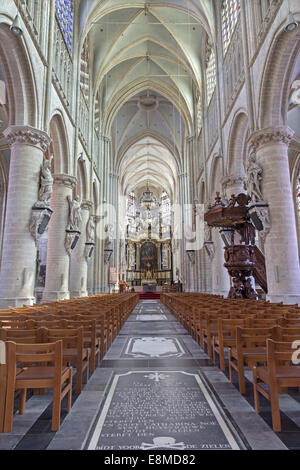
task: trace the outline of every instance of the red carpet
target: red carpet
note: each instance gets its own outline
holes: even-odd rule
[[[160,298],[160,293],[139,293],[139,296],[140,300],[151,300],[149,299],[159,300]]]

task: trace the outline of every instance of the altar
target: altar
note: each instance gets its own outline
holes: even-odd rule
[[[142,280],[141,285],[142,283],[142,289],[144,293],[152,293],[156,292],[157,288],[157,282],[156,280],[152,280],[144,279],[146,280]]]
[[[156,281],[154,285],[154,283],[148,284],[142,284],[143,288],[143,292],[150,293],[156,292],[156,288],[157,286]]]

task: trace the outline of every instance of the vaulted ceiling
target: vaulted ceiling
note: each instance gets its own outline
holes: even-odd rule
[[[128,162],[129,154],[134,161],[131,172],[135,166],[141,181],[146,169],[145,157],[152,162],[151,173],[156,182],[171,188],[174,175],[180,171],[180,159],[182,155],[184,138],[192,134],[195,126],[195,95],[201,88],[206,36],[214,37],[212,6],[212,0],[162,0],[158,1],[150,0],[146,2],[117,0],[81,0],[79,4],[81,45],[89,33],[91,53],[93,93],[99,92],[101,107],[102,125],[101,130],[103,134],[113,136],[114,163],[124,174],[124,189],[129,185],[128,166],[121,168],[119,162]],[[136,143],[148,137],[163,146],[165,151],[154,155],[137,151]],[[172,171],[164,160],[166,155],[172,155]],[[169,173],[162,182],[164,172]],[[137,170],[136,161],[140,165]]]

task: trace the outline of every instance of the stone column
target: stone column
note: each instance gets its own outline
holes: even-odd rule
[[[300,303],[300,275],[298,249],[294,207],[289,168],[288,155],[288,147],[294,133],[290,128],[283,126],[278,128],[267,128],[253,133],[250,138],[249,143],[256,155],[256,160],[263,170],[262,190],[264,199],[269,205],[269,211],[271,227],[264,244],[265,251],[268,291],[267,299],[273,302],[283,301],[288,304]]]
[[[160,272],[161,268],[161,243],[157,243],[157,268]]]
[[[56,174],[52,176],[54,177],[53,192],[51,198],[51,206],[53,213],[51,220],[49,224],[47,256],[46,281],[45,288],[43,294],[43,301],[46,302],[53,300],[67,299],[70,297],[69,290],[69,256],[65,248],[65,241],[67,224],[69,211],[68,196],[72,197],[72,191],[76,184],[77,178],[66,174]]]
[[[196,280],[195,279],[195,262],[196,252],[194,251],[188,251],[187,253],[186,251],[187,259],[187,290],[190,292],[194,292],[196,291],[195,284]]]
[[[141,245],[140,243],[136,243],[136,269],[137,271],[140,270],[140,253]]]
[[[46,151],[50,143],[50,139],[46,133],[29,126],[11,126],[3,132],[11,148],[11,152],[5,224],[3,242],[2,262],[0,278],[0,308],[11,306],[31,305],[35,302],[34,293],[34,288],[36,268],[36,247],[35,242],[29,231],[29,225],[32,207],[38,199],[38,194],[40,178],[40,172],[43,161],[43,155]]]
[[[87,285],[88,295],[93,295],[94,293],[95,277],[94,279],[95,269],[95,254],[94,251],[91,257],[88,261],[88,266],[87,281]],[[95,246],[94,249],[95,251]]]
[[[80,229],[81,233],[78,242],[71,255],[70,276],[70,297],[80,297],[88,295],[87,288],[87,275],[88,263],[85,254],[86,232],[86,228],[92,206],[92,202],[84,200],[81,204],[81,212],[82,220]]]
[[[100,216],[95,215],[94,218],[95,223],[96,227],[95,236],[95,245],[93,255],[94,277],[94,294],[99,294],[101,291],[101,275],[100,277],[101,271],[100,265],[101,261],[101,239],[98,235],[98,229],[99,223],[101,219]]]

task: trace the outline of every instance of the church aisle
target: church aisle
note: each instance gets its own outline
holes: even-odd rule
[[[253,409],[219,369],[213,366],[204,352],[159,300],[144,300],[138,304],[116,339],[89,383],[85,388],[80,401],[67,417],[60,430],[49,445],[47,449],[61,449],[72,448],[106,450],[157,450],[161,449],[176,450],[211,449],[285,449],[285,446],[261,417],[257,416]],[[81,421],[80,416],[84,417],[86,409],[101,392],[103,398],[92,425],[89,422],[89,430]],[[78,433],[81,428],[85,428],[81,435],[81,443]]]
[[[147,300],[139,302],[102,361],[79,396],[74,395],[72,411],[67,415],[63,406],[60,432],[51,432],[51,395],[34,395],[29,400],[26,415],[15,417],[13,433],[0,436],[0,449],[75,450],[83,449],[112,450],[151,450],[242,449],[275,449],[300,448],[300,430],[293,421],[293,416],[284,414],[284,425],[288,431],[276,435],[268,422],[270,415],[262,405],[262,416],[257,416],[252,405],[251,381],[247,383],[247,397],[242,397],[234,384],[230,383],[227,376],[214,366],[199,346],[160,301]]]

